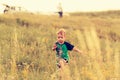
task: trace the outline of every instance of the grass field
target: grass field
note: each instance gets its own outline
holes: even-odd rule
[[[59,80],[55,78],[50,77],[55,75],[56,78],[57,71],[56,64],[55,53],[56,52],[52,51],[52,47],[56,40],[56,32],[61,28],[62,28],[66,29],[67,35],[66,41],[67,41],[73,44],[78,47],[78,48],[84,52],[84,54],[80,54],[76,52],[72,51],[69,52],[70,57],[70,61],[67,69],[69,70],[68,74],[68,80],[120,80],[120,26],[120,14],[119,16],[120,11],[109,11],[105,12],[100,12],[80,13],[82,12],[76,13],[70,13],[69,16],[65,16],[62,18],[60,18],[56,15],[43,15],[28,13],[22,13],[4,14],[0,14],[0,80]]]

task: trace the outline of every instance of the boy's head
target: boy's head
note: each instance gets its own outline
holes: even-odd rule
[[[65,38],[66,33],[64,29],[60,29],[57,33],[57,41],[62,44],[63,42],[64,44]]]
[[[64,29],[60,29],[57,33],[57,35],[60,35],[65,36],[66,35],[66,31]]]

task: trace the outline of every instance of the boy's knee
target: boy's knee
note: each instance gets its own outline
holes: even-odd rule
[[[64,64],[64,61],[62,59],[58,62],[62,65]]]

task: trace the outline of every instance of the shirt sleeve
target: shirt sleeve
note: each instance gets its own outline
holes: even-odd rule
[[[74,47],[75,46],[67,42],[63,43],[66,45],[67,49],[71,51],[71,49],[72,51]]]

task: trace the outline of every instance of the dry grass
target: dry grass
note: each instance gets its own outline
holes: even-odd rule
[[[103,14],[94,13],[95,16],[91,13],[88,14],[83,16],[84,15],[74,16],[76,15],[69,16],[65,16],[61,19],[56,16],[53,15],[49,16],[35,14],[25,13],[16,13],[14,14],[10,14],[0,15],[0,80],[57,80],[55,79],[59,77],[59,71],[57,72],[55,57],[55,52],[51,51],[52,46],[56,40],[56,31],[61,28],[65,28],[67,32],[67,41],[68,41],[76,46],[85,52],[85,53],[81,55],[81,54],[74,52],[69,52],[70,56],[70,63],[68,64],[68,68],[65,69],[64,76],[68,75],[63,80],[69,79],[67,80],[119,80],[120,78],[120,35],[119,31],[120,27],[120,19],[117,14],[110,13],[110,17],[108,12]],[[51,77],[52,74],[52,79]]]

